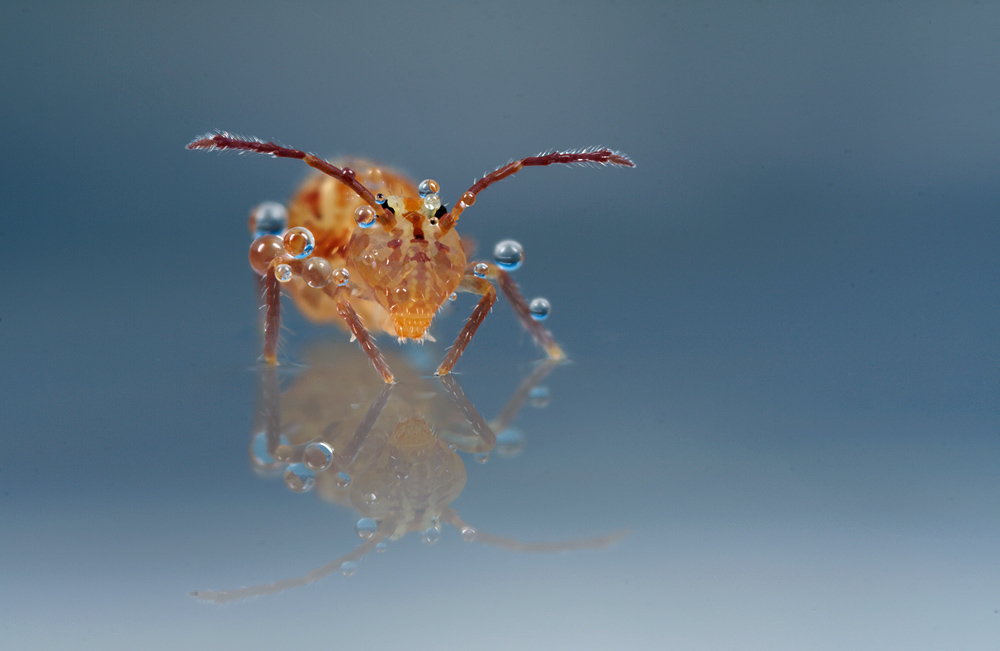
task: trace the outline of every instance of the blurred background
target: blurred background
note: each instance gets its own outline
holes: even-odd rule
[[[38,3],[10,0],[0,8],[3,234],[0,294],[0,570],[3,637],[10,648],[259,648],[281,644],[342,644],[357,648],[997,649],[1000,644],[1000,421],[998,417],[1000,189],[1000,8],[991,3],[654,2],[364,3]],[[262,199],[286,200],[308,171],[297,161],[185,151],[186,142],[218,128],[329,155],[360,154],[439,184],[449,205],[486,170],[541,150],[604,145],[630,154],[637,169],[532,168],[484,192],[459,225],[486,256],[508,236],[523,243],[527,261],[515,275],[527,297],[545,295],[554,307],[547,323],[573,360],[548,377],[549,405],[521,412],[525,449],[515,458],[468,464],[468,483],[454,507],[478,528],[527,541],[574,539],[630,528],[630,537],[604,550],[522,555],[465,542],[452,528],[430,548],[411,535],[359,563],[358,572],[278,595],[220,606],[198,603],[187,592],[252,585],[300,575],[356,547],[355,514],[254,475],[246,454],[255,416],[258,300],[247,260],[247,211]],[[465,393],[487,419],[495,415],[540,355],[501,300],[456,368]],[[308,342],[344,337],[340,330],[309,325],[289,308],[284,353],[293,362]],[[434,331],[440,343],[451,341],[474,304],[466,295]]]

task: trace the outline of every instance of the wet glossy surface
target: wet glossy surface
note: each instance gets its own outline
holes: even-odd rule
[[[162,9],[7,3],[0,12],[4,94],[2,184],[6,209],[0,292],[0,574],[4,648],[148,649],[326,646],[365,648],[997,649],[1000,645],[1000,414],[1000,296],[999,91],[991,62],[999,60],[995,7],[754,5],[641,3],[574,7],[386,5],[375,24],[370,8],[231,6]],[[550,300],[549,327],[572,360],[551,372],[484,463],[461,451],[467,483],[450,504],[473,529],[416,530],[307,586],[220,606],[200,602],[188,593],[262,585],[305,575],[359,546],[360,514],[256,473],[249,452],[258,423],[257,296],[247,258],[249,212],[264,200],[286,200],[308,171],[300,162],[185,152],[190,137],[215,128],[246,132],[328,155],[361,154],[438,182],[449,203],[485,169],[553,147],[609,146],[630,154],[637,169],[531,169],[483,192],[461,223],[484,261],[505,238],[523,244],[524,264],[513,274],[526,296]],[[461,359],[459,382],[470,403],[489,422],[541,356],[501,299]],[[526,542],[587,539],[624,529],[631,535],[606,549],[524,554],[482,543],[485,533]],[[284,358],[305,363],[312,344],[343,335],[289,315]],[[451,341],[474,306],[463,294],[433,326],[438,342]],[[372,38],[427,36],[425,48],[376,47]],[[350,491],[362,475],[338,466],[332,486]]]

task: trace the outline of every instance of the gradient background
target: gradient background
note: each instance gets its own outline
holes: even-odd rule
[[[351,648],[997,649],[1000,645],[1000,377],[1000,185],[1000,7],[993,3],[651,2],[471,3],[171,3],[156,9],[128,3],[7,3],[0,10],[3,236],[0,293],[0,630],[6,648],[153,649],[335,645]],[[520,458],[469,465],[469,485],[454,506],[477,527],[527,540],[570,538],[632,527],[632,536],[608,551],[520,556],[464,542],[453,529],[433,548],[405,538],[346,578],[338,575],[295,592],[219,607],[196,603],[189,590],[234,587],[299,575],[355,546],[354,515],[254,476],[245,456],[254,408],[257,303],[247,262],[246,211],[261,199],[285,199],[307,172],[301,163],[184,151],[191,138],[217,127],[327,154],[361,154],[440,182],[448,204],[486,169],[541,150],[606,144],[634,157],[636,170],[570,168],[527,171],[487,191],[460,224],[486,255],[499,238],[522,241],[528,260],[516,277],[528,296],[545,294],[554,304],[550,327],[575,360],[550,377],[551,405],[520,416],[529,444]],[[459,363],[464,391],[489,418],[539,355],[501,304]],[[317,338],[342,336],[289,317],[288,353]],[[454,315],[434,328],[442,342],[456,333],[462,320]]]

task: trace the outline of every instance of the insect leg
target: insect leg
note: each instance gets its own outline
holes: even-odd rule
[[[463,533],[463,539],[468,534],[467,540],[473,540],[480,543],[507,550],[524,553],[547,552],[556,552],[593,549],[602,549],[610,546],[628,535],[630,531],[626,530],[595,537],[557,542],[544,542],[526,543],[513,539],[499,536],[480,531],[472,527],[461,518],[453,508],[449,506],[445,509],[440,518]]]
[[[531,316],[528,305],[512,277],[504,270],[490,264],[489,276],[495,278],[522,325],[545,351],[549,358],[553,360],[562,360],[566,358],[566,354],[555,341],[550,332]]]
[[[480,294],[482,297],[443,361],[435,374],[439,376],[450,373],[455,364],[496,301],[496,290],[490,282],[467,271],[457,290]]]
[[[279,341],[281,314],[281,292],[280,283],[275,274],[273,263],[268,269],[263,278],[265,306],[264,337],[264,359],[267,364],[273,365],[277,364],[277,350]]]
[[[357,340],[362,349],[369,358],[376,370],[387,384],[395,383],[394,377],[387,363],[376,345],[374,340],[353,308],[348,301],[337,296],[340,291],[345,291],[342,287],[332,288],[326,288],[327,293],[337,301],[336,305],[340,315],[345,321],[352,334]]]

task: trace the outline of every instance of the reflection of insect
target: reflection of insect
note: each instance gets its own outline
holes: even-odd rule
[[[476,182],[450,211],[440,201],[437,182],[427,179],[415,187],[408,179],[364,161],[347,161],[341,168],[311,154],[270,143],[220,133],[199,138],[188,144],[189,149],[229,149],[300,159],[323,174],[309,178],[289,204],[287,224],[264,211],[254,225],[259,235],[250,249],[251,266],[263,276],[267,307],[264,357],[270,364],[276,362],[280,316],[281,283],[287,283],[289,291],[306,316],[314,320],[344,322],[387,383],[395,379],[365,326],[381,329],[402,339],[424,340],[434,315],[454,292],[471,292],[482,297],[437,371],[438,376],[449,373],[496,300],[495,281],[508,298],[522,324],[553,360],[565,356],[548,331],[536,321],[512,279],[500,266],[484,262],[467,262],[462,242],[453,226],[482,190],[528,166],[581,163],[634,167],[628,157],[607,149],[552,152],[508,163]]]
[[[200,599],[218,602],[277,592],[312,582],[339,570],[350,575],[357,561],[375,549],[385,549],[385,543],[415,531],[429,544],[440,538],[442,524],[449,524],[461,532],[463,539],[521,552],[603,548],[623,537],[621,533],[583,540],[553,543],[525,543],[483,532],[466,523],[451,505],[466,486],[466,469],[459,451],[474,454],[482,463],[493,449],[504,452],[494,432],[504,432],[532,392],[559,362],[546,359],[520,386],[496,419],[487,425],[451,375],[437,380],[425,378],[405,363],[395,364],[401,373],[396,385],[384,385],[356,354],[345,355],[343,347],[314,348],[309,357],[310,368],[279,396],[275,367],[266,364],[262,369],[261,419],[250,446],[253,466],[264,474],[283,473],[286,485],[295,492],[314,491],[326,500],[354,510],[360,518],[356,529],[363,542],[354,550],[304,576],[266,585],[227,591],[193,593]],[[505,436],[500,441],[516,449],[518,444]]]

